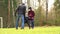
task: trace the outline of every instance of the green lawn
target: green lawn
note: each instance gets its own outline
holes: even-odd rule
[[[17,31],[15,28],[2,28],[4,29],[0,28],[0,34],[60,34],[60,27],[57,27],[54,26],[50,27],[36,27],[33,29],[29,29],[28,27],[24,27],[26,28],[21,30],[20,27]]]

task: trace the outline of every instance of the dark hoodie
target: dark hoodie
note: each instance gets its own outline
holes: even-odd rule
[[[34,11],[31,10],[28,12],[28,16],[29,20],[33,20],[35,15]]]
[[[24,5],[20,5],[17,9],[15,13],[17,12],[19,14],[25,14],[26,8],[26,6]]]

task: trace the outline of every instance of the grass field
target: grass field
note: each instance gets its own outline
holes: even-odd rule
[[[17,31],[15,28],[0,28],[0,34],[60,34],[60,27],[57,27],[54,26],[50,27],[35,27],[34,29],[30,29],[27,27],[25,27],[25,28],[21,30],[20,27]]]

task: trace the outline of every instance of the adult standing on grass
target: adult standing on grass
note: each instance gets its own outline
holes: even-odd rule
[[[22,3],[17,9],[15,13],[15,17],[17,12],[17,14],[18,14],[16,22],[16,29],[18,29],[18,24],[20,16],[22,19],[21,29],[24,29],[24,17],[26,9],[26,7],[24,3]]]

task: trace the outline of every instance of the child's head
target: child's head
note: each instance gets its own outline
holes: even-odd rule
[[[28,9],[32,10],[32,8],[30,6]]]

